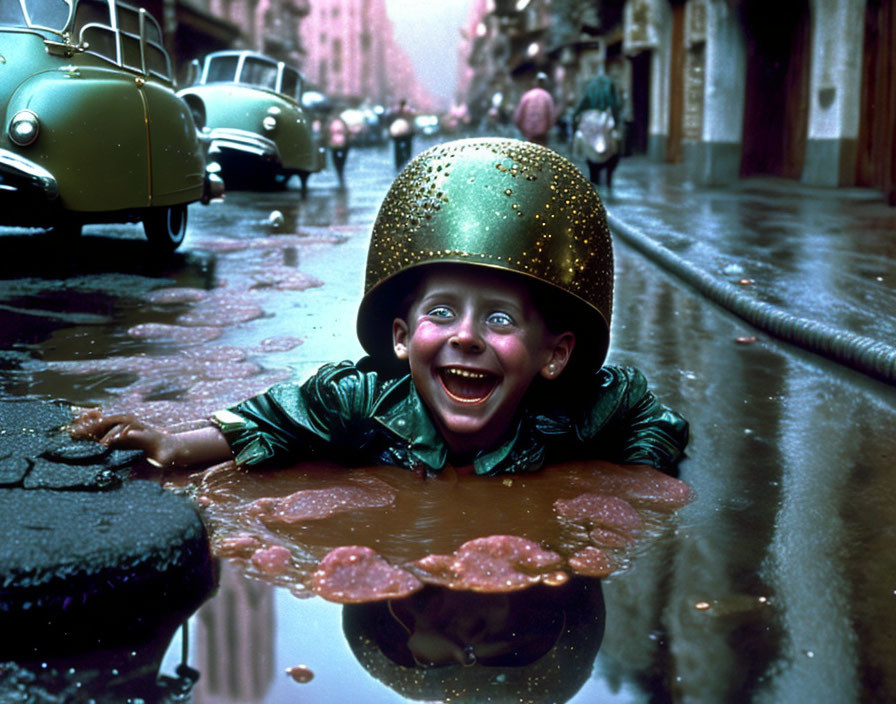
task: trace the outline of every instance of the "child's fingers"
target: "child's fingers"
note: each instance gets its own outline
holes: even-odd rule
[[[119,424],[103,430],[102,434],[98,433],[98,441],[103,444],[109,446],[118,441],[126,430],[128,426],[124,424]]]
[[[122,422],[113,426],[105,432],[99,440],[99,442],[106,446],[123,448],[135,448],[142,449],[146,441],[146,434],[141,427],[136,427],[128,422]]]
[[[135,427],[144,425],[142,422],[138,421],[136,417],[130,414],[113,414],[115,415],[101,416],[98,420],[103,426],[108,427],[124,424],[130,425]]]
[[[94,408],[86,411],[77,416],[68,427],[69,432],[72,437],[76,439],[89,438],[93,437],[97,424],[102,419],[102,413],[100,409]]]
[[[70,435],[77,440],[86,438],[100,440],[108,434],[110,430],[118,426],[143,427],[133,416],[125,414],[103,416],[100,411],[93,411],[80,415],[69,427]]]

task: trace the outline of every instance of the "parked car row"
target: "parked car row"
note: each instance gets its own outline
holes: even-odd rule
[[[141,222],[150,245],[165,252],[176,249],[185,236],[189,203],[206,203],[223,194],[223,178],[253,171],[258,185],[271,185],[295,173],[305,182],[309,174],[323,167],[322,151],[314,145],[311,128],[301,108],[302,80],[298,70],[252,52],[224,52],[207,57],[197,85],[178,92],[158,22],[145,10],[116,0],[1,0],[0,13],[0,225],[41,227],[63,236],[77,235],[84,224],[103,222]]]

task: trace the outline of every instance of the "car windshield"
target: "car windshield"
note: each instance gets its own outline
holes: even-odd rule
[[[296,70],[289,67],[284,67],[281,83],[280,92],[285,95],[296,100],[300,99],[302,90],[300,74]]]
[[[10,26],[37,27],[44,27],[58,31],[62,31],[67,26],[71,8],[71,0],[1,0],[0,5],[0,24]]]
[[[240,73],[239,82],[256,86],[270,90],[276,90],[277,72],[277,64],[266,60],[254,57],[246,57]]]
[[[228,82],[235,80],[236,71],[238,64],[238,56],[234,55],[213,57],[209,62],[206,73],[205,83]]]
[[[281,65],[276,61],[263,56],[227,53],[208,57],[202,83],[236,82],[278,92],[295,100],[300,99],[303,88],[301,74],[295,69],[284,65],[278,87],[278,74]]]

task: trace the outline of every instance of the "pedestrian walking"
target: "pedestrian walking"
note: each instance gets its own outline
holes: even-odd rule
[[[406,100],[402,99],[394,113],[389,129],[389,134],[393,141],[395,168],[400,169],[410,158],[414,133],[414,116]]]
[[[545,73],[539,72],[536,77],[534,87],[524,93],[514,113],[514,123],[524,137],[528,140],[543,146],[547,146],[548,134],[554,125],[556,117],[556,110],[553,98],[547,90],[548,77]]]
[[[621,149],[619,129],[620,109],[620,99],[615,84],[610,77],[602,71],[587,83],[584,93],[572,116],[574,128],[573,154],[584,157],[588,167],[590,181],[598,186],[602,170],[606,175],[606,183],[608,190],[612,188],[612,177],[619,162]]]
[[[350,137],[349,128],[338,113],[328,121],[326,132],[327,144],[329,149],[333,165],[336,171],[340,187],[344,187],[344,169],[350,145],[349,141]]]

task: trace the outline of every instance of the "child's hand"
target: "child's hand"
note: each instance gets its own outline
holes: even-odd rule
[[[148,462],[160,467],[169,466],[172,462],[172,446],[171,437],[167,431],[150,425],[129,414],[122,414],[103,416],[100,409],[90,409],[74,420],[69,429],[72,437],[76,439],[93,439],[108,447],[123,449],[138,449],[144,451]]]

